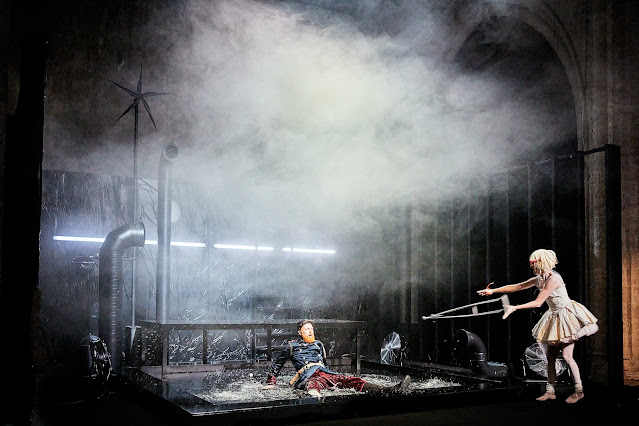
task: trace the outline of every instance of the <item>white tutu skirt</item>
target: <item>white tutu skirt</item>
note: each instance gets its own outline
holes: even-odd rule
[[[565,307],[555,312],[550,310],[546,311],[532,330],[532,334],[537,342],[552,345],[567,344],[575,342],[582,337],[592,335],[598,331],[597,319],[588,309],[578,302],[572,301]]]

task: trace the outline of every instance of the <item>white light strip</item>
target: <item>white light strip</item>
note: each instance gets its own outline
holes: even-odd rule
[[[231,244],[214,244],[214,247],[220,249],[229,249],[267,251],[273,251],[274,247],[262,246],[243,245]],[[91,242],[100,243],[104,242],[105,238],[86,237],[64,236],[54,236],[53,240],[60,241]],[[335,254],[336,250],[326,249],[317,249],[295,248],[286,247],[280,250],[284,252],[304,253],[327,254]],[[206,247],[206,243],[190,242],[182,242],[172,241],[170,246],[191,247]],[[159,243],[155,240],[145,240],[145,245],[156,245]]]
[[[255,250],[258,248],[255,246],[242,245],[228,244],[214,244],[214,248],[223,249],[229,249],[250,250]]]
[[[64,236],[54,236],[52,240],[61,241],[89,242],[104,243],[105,238],[84,237]],[[171,241],[171,246],[192,247],[206,247],[206,243],[188,242],[175,242]],[[155,240],[145,240],[145,245],[156,245],[159,243]]]
[[[325,249],[315,249],[295,248],[283,248],[282,251],[290,252],[303,253],[327,254],[335,254],[336,252],[335,250]]]
[[[192,247],[206,247],[206,243],[188,242],[175,242],[171,241],[171,246]],[[145,240],[145,244],[148,245],[156,245],[159,243],[155,240]]]
[[[53,240],[60,241],[69,241],[88,242],[104,242],[105,238],[80,237],[66,236],[55,236],[54,235]]]

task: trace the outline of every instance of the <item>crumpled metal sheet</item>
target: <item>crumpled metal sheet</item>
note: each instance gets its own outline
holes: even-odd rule
[[[361,298],[358,294],[342,294],[337,301],[331,290],[336,275],[343,279],[332,259],[292,259],[281,253],[250,252],[214,249],[215,242],[233,242],[242,235],[241,222],[221,214],[225,209],[217,207],[219,200],[213,200],[204,188],[182,183],[173,183],[172,198],[180,207],[181,217],[172,226],[172,241],[205,242],[207,248],[173,247],[171,252],[170,303],[169,318],[184,321],[250,320],[275,318],[326,317],[350,319],[357,315]],[[98,280],[100,243],[53,241],[53,235],[104,237],[112,230],[132,220],[132,183],[130,178],[44,170],[43,175],[40,284],[43,296],[42,318],[54,352],[59,357],[77,347],[89,333],[98,334]],[[158,246],[147,244],[143,249],[128,249],[124,256],[123,323],[133,326],[138,320],[155,318],[155,262]],[[251,356],[249,331],[226,331],[210,334],[208,359],[213,360],[246,359]],[[170,362],[179,364],[197,362],[202,359],[202,333],[171,333]],[[139,193],[140,217],[145,226],[147,240],[157,240],[157,181],[140,180]],[[324,341],[331,356],[351,351],[350,336],[327,332],[319,338]],[[273,340],[274,346],[285,342],[290,336],[279,336]],[[132,276],[134,257],[136,276]]]

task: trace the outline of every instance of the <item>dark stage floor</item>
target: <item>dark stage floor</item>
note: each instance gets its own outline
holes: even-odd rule
[[[307,397],[300,397],[284,385],[287,376],[283,373],[280,387],[268,394],[260,389],[263,370],[236,370],[223,372],[172,374],[164,382],[153,377],[153,371],[112,379],[106,389],[90,379],[70,376],[56,371],[42,371],[37,376],[37,395],[32,425],[84,424],[101,425],[121,425],[288,424],[358,425],[369,424],[502,425],[543,424],[551,420],[553,424],[612,425],[635,424],[639,402],[639,387],[626,387],[618,395],[600,386],[585,384],[586,398],[574,405],[564,403],[571,390],[568,385],[558,386],[558,400],[541,403],[534,400],[542,391],[543,383],[526,384],[516,381],[506,384],[494,382],[484,383],[435,378],[428,374],[412,373],[413,381],[408,395],[376,396],[343,391],[327,392],[323,400]],[[402,375],[395,372],[363,371],[362,377],[381,384],[392,383]]]

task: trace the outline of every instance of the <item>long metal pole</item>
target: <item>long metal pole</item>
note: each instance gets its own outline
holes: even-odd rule
[[[133,218],[132,225],[135,225],[138,219],[138,178],[137,161],[138,139],[138,105],[136,105],[134,111],[134,148],[133,157],[134,163],[133,167],[134,195]],[[137,247],[134,246],[131,267],[132,271],[131,286],[131,300],[132,298],[131,307],[132,312],[131,323],[132,331],[134,334],[135,326],[136,312],[135,308],[136,302],[136,287],[137,265]],[[131,337],[133,340],[133,335]]]

